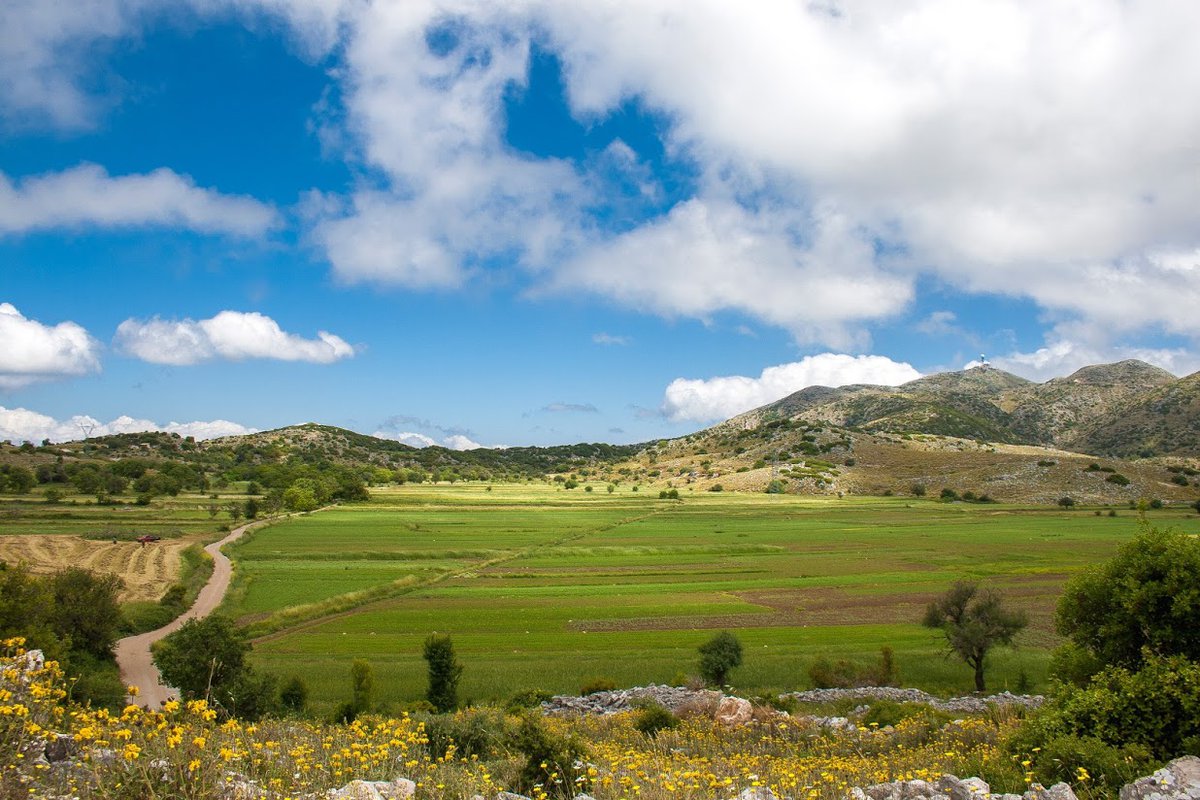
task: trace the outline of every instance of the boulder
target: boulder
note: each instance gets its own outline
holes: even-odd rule
[[[1200,800],[1200,759],[1195,756],[1184,756],[1170,762],[1163,768],[1146,777],[1141,778],[1123,787],[1119,794],[1120,800]]]
[[[1045,787],[1039,783],[1033,783],[1028,791],[1025,792],[1023,796],[1024,800],[1077,800],[1076,796],[1071,788],[1068,784],[1060,782],[1055,784],[1048,788]]]
[[[753,718],[753,709],[749,701],[740,698],[726,697],[721,700],[716,712],[715,719],[718,723],[732,727],[747,725]]]

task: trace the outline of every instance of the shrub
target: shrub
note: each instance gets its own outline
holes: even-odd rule
[[[884,699],[872,700],[868,709],[861,719],[861,724],[865,726],[876,726],[880,727],[895,726],[906,719],[930,715],[931,709],[923,704],[911,703],[901,703]]]
[[[1063,496],[1057,501],[1057,505],[1063,508],[1068,509],[1073,507],[1076,503],[1074,499],[1068,496]]]
[[[1130,480],[1125,476],[1119,473],[1114,472],[1106,477],[1104,481],[1120,486],[1126,486],[1130,484]]]
[[[719,483],[712,485],[707,491],[714,492],[723,492],[723,485]]]
[[[458,698],[457,694],[458,684],[463,668],[457,659],[449,635],[434,634],[425,640],[423,656],[428,665],[428,686],[426,699],[441,713],[452,711],[458,706]]]
[[[1149,508],[1154,509],[1159,509],[1163,508],[1163,502],[1160,498],[1155,498],[1150,500],[1148,504]]]
[[[307,704],[308,690],[306,683],[298,676],[294,676],[284,683],[280,690],[280,703],[285,710],[298,714],[303,712]]]
[[[1164,655],[1177,654],[1200,661],[1200,628],[1195,623],[1200,617],[1200,541],[1180,532],[1148,528],[1118,550],[1117,555],[1103,564],[1084,570],[1069,581],[1060,600],[1056,620],[1058,631],[1095,657],[1099,663],[1136,667],[1148,652]]]
[[[519,788],[529,794],[535,785],[552,786],[554,775],[564,785],[580,791],[587,791],[586,782],[576,782],[585,756],[584,746],[576,736],[560,736],[552,733],[540,717],[533,714],[526,714],[521,719],[512,739],[512,745],[527,757],[519,775]]]
[[[818,656],[810,666],[808,672],[809,678],[814,688],[850,688],[856,685],[859,671],[856,665],[844,659],[835,662],[825,656]]]
[[[656,703],[647,703],[638,710],[633,721],[633,727],[646,736],[655,737],[659,731],[675,728],[680,724],[680,720],[666,708]]]
[[[1188,486],[1189,484],[1187,477],[1181,474],[1177,474],[1173,476],[1172,481],[1174,483],[1181,486]]]
[[[480,759],[490,759],[502,752],[504,745],[514,734],[508,719],[500,709],[484,707],[471,709],[453,714],[432,715],[422,720],[428,740],[427,748],[434,758],[443,758],[453,744],[455,758]]]
[[[735,635],[723,630],[698,648],[701,656],[699,667],[701,675],[708,683],[719,686],[725,685],[728,672],[742,663],[742,647]]]
[[[944,501],[951,502],[959,499],[958,494],[954,489],[948,488],[943,488],[940,493],[940,498]]]
[[[765,490],[765,493],[770,494],[780,494],[784,493],[785,486],[782,480],[776,479],[772,479],[768,484]]]
[[[925,497],[927,490],[925,484],[917,483],[911,486],[910,493],[917,497]]]
[[[679,500],[679,494],[678,489],[673,488],[668,490],[663,490],[659,492],[659,499],[672,499]]]
[[[521,709],[533,708],[537,708],[544,702],[550,700],[553,695],[549,691],[538,689],[526,689],[517,692],[510,697],[505,705],[506,709],[510,711],[517,711]]]

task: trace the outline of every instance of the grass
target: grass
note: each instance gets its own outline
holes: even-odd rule
[[[916,625],[927,602],[959,577],[982,578],[1029,612],[1033,623],[1016,651],[997,651],[988,674],[993,687],[1013,688],[1022,674],[1038,683],[1045,677],[1055,602],[1067,575],[1104,558],[1137,530],[1133,516],[1096,517],[1086,509],[954,504],[886,498],[820,499],[729,493],[697,493],[675,503],[621,487],[613,494],[530,486],[457,485],[379,491],[372,503],[315,515],[262,530],[235,550],[238,589],[226,607],[265,636],[255,642],[255,664],[283,676],[303,674],[321,711],[348,695],[350,662],[359,657],[373,663],[380,700],[395,707],[423,696],[425,681],[420,643],[433,631],[450,634],[463,664],[462,694],[477,700],[498,699],[530,687],[570,693],[598,674],[625,685],[672,681],[696,670],[696,647],[721,628],[735,631],[747,649],[746,663],[732,675],[743,695],[807,688],[806,666],[821,654],[870,663],[884,644],[894,646],[905,683],[947,694],[971,690],[969,670],[943,658],[937,635]],[[1200,532],[1200,521],[1177,511],[1162,511],[1150,520]]]

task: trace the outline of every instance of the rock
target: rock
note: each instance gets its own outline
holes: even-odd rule
[[[223,785],[220,794],[221,800],[259,800],[265,795],[254,781],[239,778]]]
[[[573,800],[596,800],[591,795],[584,793],[580,793],[573,798]]]
[[[54,738],[46,742],[43,753],[46,760],[51,763],[58,763],[73,757],[78,751],[78,745],[73,736],[65,734],[55,734]]]
[[[942,776],[936,783],[938,789],[949,796],[953,800],[977,800],[990,796],[990,786],[980,778],[974,777],[960,779],[955,776],[946,774]]]
[[[404,778],[397,778],[390,784],[390,788],[380,790],[380,794],[387,800],[410,800],[415,796],[416,786],[415,782]]]
[[[1060,782],[1055,784],[1047,789],[1042,785],[1038,783],[1032,784],[1029,790],[1025,792],[1023,796],[1024,800],[1077,800],[1076,796],[1071,788],[1068,784]]]
[[[767,787],[751,787],[743,790],[738,796],[738,800],[777,800],[777,797],[772,790]]]
[[[718,723],[731,727],[739,727],[747,724],[753,719],[753,708],[749,701],[740,698],[726,697],[721,700],[716,712],[715,719]]]
[[[530,798],[513,792],[501,791],[496,796],[496,800],[530,800]]]
[[[1170,762],[1163,768],[1149,776],[1143,777],[1123,787],[1119,794],[1120,800],[1200,800],[1200,759],[1195,756],[1184,756]]]

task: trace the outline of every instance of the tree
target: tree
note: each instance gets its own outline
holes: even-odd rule
[[[1066,509],[1069,509],[1075,505],[1076,501],[1072,498],[1068,496],[1065,496],[1060,498],[1057,502],[1058,505]]]
[[[49,579],[52,603],[48,613],[52,627],[69,642],[70,649],[88,653],[102,659],[109,659],[117,637],[117,630],[122,618],[117,596],[123,587],[122,579],[110,574],[99,574],[77,567],[70,567],[55,573]]]
[[[308,695],[308,689],[306,683],[298,676],[294,676],[284,683],[280,690],[280,700],[283,707],[287,710],[297,714],[302,713],[307,705]]]
[[[978,692],[986,691],[984,675],[987,654],[994,646],[1011,644],[1015,635],[1026,627],[1028,621],[1025,613],[1005,608],[1000,595],[991,589],[983,588],[975,581],[958,581],[940,598],[928,606],[923,622],[926,627],[940,629],[945,637],[949,653],[955,654],[974,670],[975,687]]]
[[[245,659],[251,647],[243,632],[239,631],[227,617],[213,615],[205,618],[188,620],[181,628],[164,638],[153,650],[153,660],[166,684],[179,689],[185,697],[207,699],[222,703],[230,698],[228,690],[234,686],[248,668]]]
[[[458,684],[463,668],[457,660],[450,637],[444,634],[433,634],[425,640],[423,657],[428,663],[429,685],[426,698],[440,714],[455,710],[458,704],[457,691]]]
[[[1117,665],[1137,669],[1147,652],[1161,656],[1181,655],[1194,661],[1200,661],[1200,579],[1200,541],[1178,531],[1147,528],[1117,551],[1117,555],[1107,562],[1087,569],[1069,580],[1058,607],[1056,622],[1059,632],[1102,665]]]
[[[352,662],[351,671],[352,694],[351,705],[356,715],[371,708],[374,689],[374,681],[373,670],[369,662],[364,659],[356,659]]]
[[[741,665],[743,656],[741,643],[733,634],[723,630],[698,648],[701,656],[699,667],[701,675],[707,683],[718,686],[725,685],[729,671]]]

